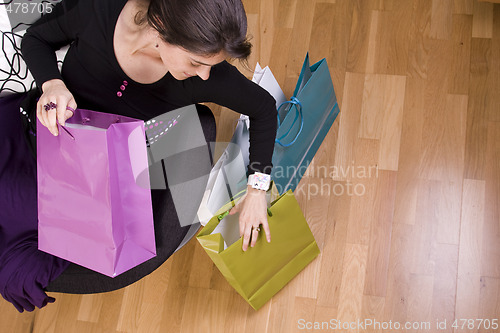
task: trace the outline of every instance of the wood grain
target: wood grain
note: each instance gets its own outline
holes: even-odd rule
[[[474,3],[472,38],[492,38],[493,22],[493,11],[494,5],[490,3],[482,2],[478,2]]]
[[[364,291],[364,295],[384,297],[387,292],[387,278],[389,261],[391,238],[393,221],[397,176],[397,172],[381,170],[377,179],[377,191],[374,198],[373,213],[374,219],[371,224],[369,250],[367,261]],[[393,202],[392,206],[386,203]]]
[[[439,332],[454,332],[450,325],[454,318],[500,319],[500,93],[500,5],[474,0],[244,0],[254,47],[248,66],[269,66],[288,97],[293,93],[305,54],[309,52],[311,63],[326,58],[341,111],[300,184],[303,188],[295,193],[321,251],[320,255],[258,311],[253,310],[231,287],[194,239],[150,275],[133,285],[113,292],[93,295],[50,294],[58,300],[39,311],[19,314],[7,301],[0,300],[1,332],[25,333],[30,332],[128,332],[267,332],[271,333],[312,331],[300,327],[299,323],[324,326],[316,331],[326,332],[331,322],[371,319],[381,322],[432,323],[430,330],[411,328],[406,332],[435,332],[436,321],[447,321],[448,328]],[[210,103],[217,122],[217,142],[227,142],[231,137],[239,113]],[[335,330],[353,332],[388,332],[378,327]],[[253,73],[236,61],[235,65],[250,79]],[[355,185],[363,193],[353,193]],[[478,329],[469,332],[492,332]]]
[[[480,180],[469,180],[464,180],[460,243],[459,247],[457,291],[456,318],[462,318],[467,314],[479,318],[480,312],[481,285],[482,281],[481,272],[481,259],[482,255],[481,247],[483,234],[485,202],[485,182]]]

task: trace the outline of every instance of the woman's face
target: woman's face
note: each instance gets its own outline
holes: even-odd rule
[[[158,44],[158,48],[157,49],[163,62],[172,76],[178,80],[184,80],[193,76],[198,76],[204,80],[209,79],[211,67],[222,62],[227,58],[224,52],[221,52],[215,55],[205,56],[196,55],[187,51],[180,47],[164,42]]]

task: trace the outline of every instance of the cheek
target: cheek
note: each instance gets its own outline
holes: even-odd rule
[[[180,72],[189,72],[193,71],[193,67],[190,63],[186,63],[185,61],[177,59],[174,59],[172,67],[172,70]]]
[[[168,71],[179,71],[181,67],[182,69],[182,64],[177,57],[168,52],[162,52],[160,56],[163,63],[164,64]]]

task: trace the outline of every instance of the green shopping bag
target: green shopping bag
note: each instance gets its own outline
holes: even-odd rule
[[[319,249],[292,191],[291,190],[282,195],[271,204],[270,213],[268,220],[272,240],[269,244],[265,238],[264,230],[262,228],[256,245],[245,252],[242,249],[242,240],[239,236],[239,229],[237,215],[222,214],[213,217],[197,236],[198,241],[233,288],[256,310],[262,306],[282,288],[320,253]]]

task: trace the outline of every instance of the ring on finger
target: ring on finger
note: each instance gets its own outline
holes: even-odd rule
[[[260,231],[260,227],[252,227],[252,231],[256,231],[259,232]]]
[[[52,102],[45,104],[43,107],[45,111],[48,111],[52,109],[56,109],[57,108],[57,104],[56,104]]]

